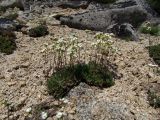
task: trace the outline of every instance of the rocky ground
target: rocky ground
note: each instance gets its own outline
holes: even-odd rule
[[[27,18],[23,18],[23,14],[22,10],[18,19],[22,20],[27,23],[27,26],[31,27],[35,26],[39,22],[45,21],[49,30],[49,35],[38,38],[32,38],[20,32],[15,32],[17,37],[16,42],[18,47],[13,54],[9,55],[0,54],[0,120],[7,120],[9,113],[9,116],[10,120],[38,120],[43,118],[35,117],[42,113],[42,111],[47,112],[47,120],[55,120],[60,118],[66,120],[141,120],[160,120],[160,109],[156,109],[149,105],[148,96],[148,90],[156,85],[158,89],[160,86],[160,75],[156,73],[152,70],[156,68],[150,66],[155,64],[149,56],[148,51],[146,47],[149,46],[149,40],[154,44],[160,43],[160,37],[156,37],[148,35],[140,34],[140,41],[137,42],[133,41],[128,42],[122,39],[117,38],[113,38],[114,42],[114,46],[119,50],[114,55],[109,58],[110,61],[117,66],[117,72],[121,77],[116,79],[113,87],[101,89],[96,87],[90,86],[84,83],[83,83],[71,90],[66,98],[62,100],[56,100],[48,95],[46,85],[46,74],[51,76],[52,70],[50,67],[50,61],[53,61],[53,55],[49,54],[47,58],[41,52],[45,43],[52,43],[53,38],[60,36],[66,37],[74,32],[77,35],[79,40],[93,41],[93,33],[86,33],[86,31],[74,29],[61,24],[53,16],[59,14],[63,14],[67,15],[85,11],[81,8],[76,10],[70,9],[63,9],[55,7],[53,8],[46,8],[42,10],[43,14],[40,14],[38,9]],[[36,109],[37,106],[42,106],[43,110]],[[9,104],[9,112],[8,114],[8,108],[4,101]]]

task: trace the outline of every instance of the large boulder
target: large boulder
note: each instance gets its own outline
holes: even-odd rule
[[[130,6],[132,7],[121,8],[105,10],[95,11],[91,11],[79,14],[77,14],[69,16],[64,16],[60,17],[61,24],[68,25],[69,27],[81,29],[87,29],[99,31],[105,32],[107,28],[111,25],[116,24],[130,23],[133,27],[137,28],[140,25],[145,21],[147,20],[148,16],[147,12],[140,6]]]
[[[145,0],[116,0],[115,2],[108,4],[99,3],[95,2],[91,2],[87,8],[87,12],[76,14],[68,16],[59,16],[57,17],[61,22],[62,25],[67,25],[70,27],[80,29],[86,29],[104,32],[112,32],[121,37],[128,37],[133,40],[138,40],[138,36],[136,32],[136,30],[141,24],[147,20],[150,20],[157,16],[157,14],[150,6]],[[78,1],[80,2],[82,0]]]
[[[61,22],[61,24],[66,25],[67,25],[70,27],[80,29],[86,29],[104,32],[112,32],[121,37],[128,37],[132,39],[137,41],[138,40],[138,36],[136,32],[135,31],[143,22],[152,18],[154,12],[148,7],[146,2],[143,0],[117,0],[117,1],[111,4],[105,4],[93,2],[91,2],[87,9],[88,11],[83,13],[71,15],[69,16],[61,16],[58,18]]]
[[[76,116],[77,120],[136,120],[144,120],[148,119],[148,116],[149,114],[145,112],[141,113],[142,112],[135,112],[136,114],[133,113],[132,110],[133,107],[134,109],[134,106],[131,105],[131,106],[126,103],[126,101],[122,101],[119,99],[117,99],[117,100],[109,97],[106,93],[106,92],[104,93],[101,91],[93,88],[84,83],[80,83],[77,87],[73,88],[69,93],[68,98],[76,100],[75,102]],[[69,115],[68,118],[69,120],[71,119]],[[103,94],[103,98],[102,96]],[[102,97],[99,97],[100,96]],[[72,107],[73,109],[73,106]],[[132,106],[132,108],[131,107]]]
[[[148,13],[149,14],[152,16],[156,16],[158,15],[156,11],[151,8],[151,7],[146,0],[116,0],[114,3],[110,4],[104,4],[95,2],[91,2],[89,6],[88,7],[89,10],[104,10],[109,9],[122,8],[129,7],[137,5],[143,7]]]
[[[0,2],[0,6],[3,7],[9,8],[10,7],[14,7],[12,8],[16,7],[19,8],[23,10],[24,8],[23,0],[1,0]]]

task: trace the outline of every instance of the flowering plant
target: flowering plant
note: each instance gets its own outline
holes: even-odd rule
[[[102,62],[105,58],[107,56],[114,50],[113,43],[115,43],[111,40],[113,35],[113,34],[98,32],[94,37],[94,41],[87,41],[79,42],[78,37],[74,34],[66,38],[60,37],[62,38],[55,38],[52,44],[44,44],[44,50],[43,48],[41,52],[46,53],[53,53],[54,55],[54,65],[56,68],[60,68],[66,65],[73,65],[82,61],[86,63],[88,59],[91,61]],[[90,51],[88,50],[87,50],[91,45],[90,49],[91,47]]]
[[[109,55],[109,53],[113,51],[114,47],[113,46],[113,41],[111,40],[113,35],[114,34],[105,33],[105,34],[101,32],[100,32],[96,34],[94,38],[97,40],[91,44],[92,48],[94,51],[94,55],[96,59],[94,60],[97,62],[103,62],[104,57]]]

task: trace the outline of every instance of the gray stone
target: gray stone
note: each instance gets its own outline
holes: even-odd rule
[[[11,30],[13,31],[21,29],[23,26],[24,25],[22,25],[17,22],[10,20],[6,18],[0,18],[0,29],[1,29],[12,31]]]
[[[119,24],[112,25],[108,27],[107,32],[109,32],[113,33],[118,36],[124,38],[128,38],[134,41],[138,41],[139,39],[138,35],[136,31],[131,24],[127,23],[122,24],[118,25]]]
[[[109,9],[124,8],[129,7],[137,5],[143,7],[143,9],[145,9],[148,13],[149,14],[152,16],[156,16],[158,15],[156,11],[151,8],[149,4],[148,4],[146,0],[118,0],[112,4],[105,4],[93,2],[92,1],[88,8],[90,10],[104,10]]]
[[[153,10],[151,8],[144,0],[118,0],[112,4],[104,4],[95,2],[91,2],[88,7],[87,10],[89,11],[82,13],[76,14],[68,16],[59,16],[55,19],[59,19],[60,20],[62,25],[67,25],[72,28],[83,29],[83,30],[87,29],[92,30],[104,32],[112,32],[116,34],[117,36],[129,38],[130,39],[136,41],[139,39],[137,34],[136,30],[141,24],[147,20],[151,20],[152,18],[156,16],[156,12]]]
[[[105,31],[110,25],[117,24],[129,23],[130,24],[134,26],[132,27],[137,27],[143,23],[145,21],[146,21],[148,16],[146,11],[140,6],[131,6],[133,7],[129,7],[121,9],[113,9],[107,10],[95,11],[91,11],[79,14],[77,14],[69,16],[64,16],[60,17],[61,24],[68,25],[69,27],[81,29],[87,29],[99,31],[105,32]]]
[[[4,18],[0,18],[0,28],[6,29],[9,30],[15,30],[16,28],[16,26],[15,22],[12,21],[8,19]]]
[[[78,118],[76,119],[81,120],[134,120],[134,117],[130,111],[129,107],[124,103],[120,102],[113,102],[106,98],[107,99],[98,99],[95,97],[97,93],[99,93],[100,92],[96,91],[86,84],[84,83],[80,83],[79,85],[70,91],[68,97],[72,97],[77,98],[76,110],[76,114]]]
[[[16,7],[22,9],[24,9],[23,2],[23,0],[1,0],[0,2],[0,6],[8,8],[9,7],[14,7],[12,8]]]

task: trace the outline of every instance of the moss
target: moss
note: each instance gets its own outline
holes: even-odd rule
[[[149,91],[148,94],[148,98],[150,105],[154,107],[155,108],[160,108],[160,96],[157,96],[155,92],[153,92]]]
[[[52,77],[48,79],[47,84],[47,86],[49,94],[53,95],[55,99],[56,98],[61,98],[65,96],[73,87],[78,85],[80,82],[84,82],[90,85],[101,87],[109,87],[115,84],[114,83],[114,82],[112,73],[108,71],[108,69],[102,65],[98,64],[95,63],[95,62],[91,62],[87,64],[79,64],[72,66],[65,67],[61,69],[54,73],[53,73]]]
[[[13,52],[16,48],[15,38],[16,38],[15,34],[13,32],[6,30],[0,28],[0,52],[7,54],[12,54]]]
[[[29,36],[32,37],[39,37],[47,35],[49,33],[47,27],[42,25],[40,25],[34,28],[31,28],[29,31]]]
[[[16,48],[16,44],[13,38],[12,37],[4,36],[0,35],[0,52],[8,54],[12,54],[13,52]]]
[[[149,53],[150,57],[152,57],[156,64],[157,63],[159,66],[160,64],[160,44],[152,46],[151,46],[147,49],[149,49]]]
[[[151,28],[150,34],[152,35],[159,36],[160,36],[160,27],[158,26],[154,26],[152,27]]]

